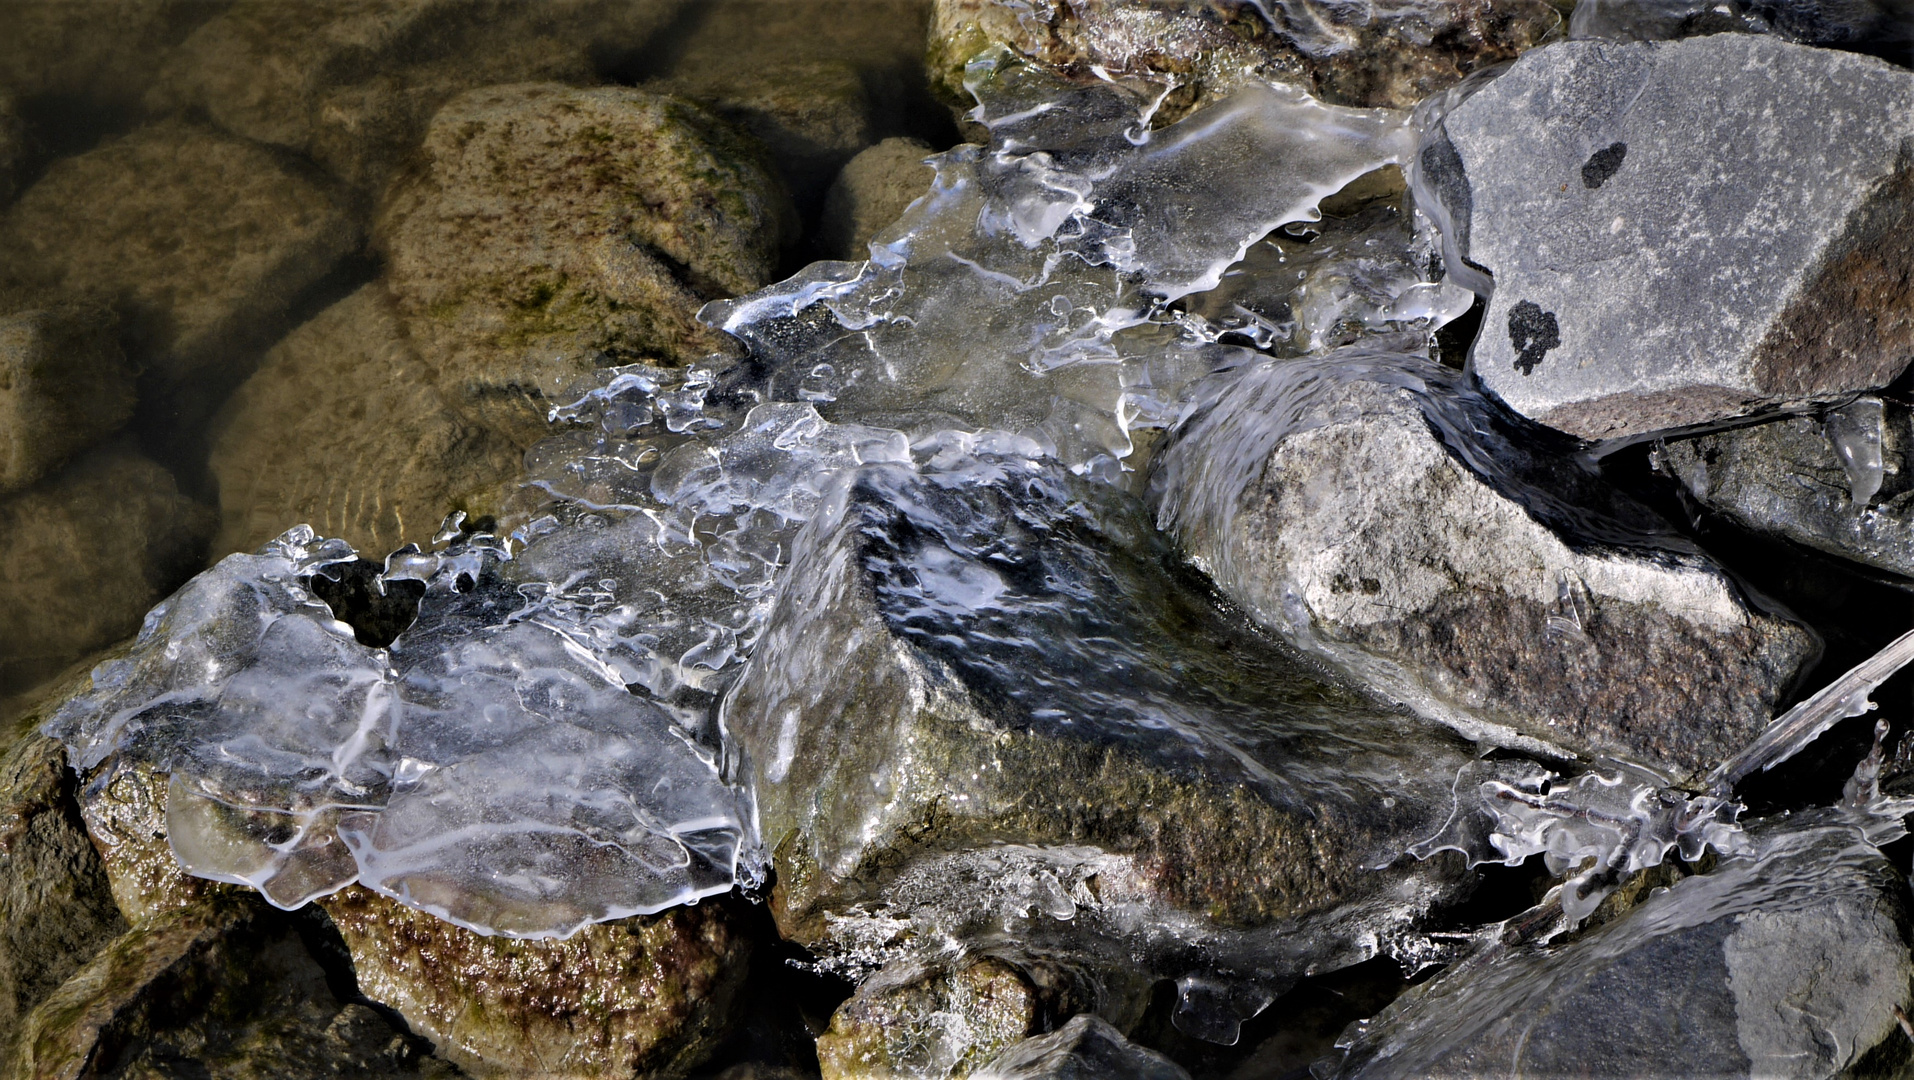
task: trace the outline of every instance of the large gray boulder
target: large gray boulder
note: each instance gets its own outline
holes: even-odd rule
[[[1425,138],[1418,159],[1420,193],[1445,222],[1451,270],[1492,291],[1472,360],[1482,384],[1520,413],[1587,440],[1633,436],[1883,386],[1900,374],[1914,351],[1914,165],[1907,141],[1914,132],[1914,74],[1874,58],[1796,45],[1770,36],[1722,34],[1671,42],[1570,42],[1530,52],[1448,112]]]
[[[1410,993],[1348,1035],[1350,1050],[1339,1071],[1319,1063],[1317,1074],[1354,1078],[1518,1076],[1815,1077],[1900,1074],[1914,1050],[1896,1022],[1914,998],[1906,880],[1868,839],[1870,828],[1833,810],[1755,828],[1752,853],[1653,893],[1638,906],[1563,946],[1495,946]]]
[[[741,747],[776,876],[770,907],[782,932],[856,975],[883,963],[897,982],[925,950],[989,956],[1015,967],[1034,985],[1066,986],[1074,1008],[1134,1023],[1156,978],[1184,980],[1178,1027],[1211,1041],[1233,1042],[1238,1023],[1305,972],[1365,960],[1457,890],[1459,863],[1399,859],[1406,848],[1450,817],[1455,776],[1472,758],[1468,745],[1437,725],[1381,708],[1337,685],[1221,608],[1176,563],[1134,499],[1051,466],[985,457],[963,474],[925,478],[899,467],[866,467],[836,509],[813,520],[794,545],[789,576],[755,652],[724,707],[724,722]]]
[[[1386,694],[1477,739],[1558,754],[1628,758],[1675,778],[1696,776],[1741,747],[1764,727],[1817,644],[1805,627],[1754,605],[1721,568],[1677,536],[1667,524],[1573,461],[1568,440],[1509,415],[1467,387],[1461,376],[1420,358],[1349,348],[1312,359],[1261,362],[1223,375],[1201,396],[1204,405],[1159,454],[1153,486],[1161,520],[1225,593],[1262,624]]]

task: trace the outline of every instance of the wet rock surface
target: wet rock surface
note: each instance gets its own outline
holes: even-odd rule
[[[0,493],[15,491],[40,479],[77,451],[85,449],[124,424],[134,409],[133,371],[117,341],[117,320],[105,309],[85,307],[23,312],[0,317]]]
[[[1908,496],[1914,473],[1907,456],[1911,444],[1906,409],[1876,401],[1856,409],[1839,409],[1823,416],[1787,417],[1739,429],[1668,442],[1657,450],[1664,470],[1677,477],[1695,501],[1749,529],[1776,535],[1798,544],[1905,577],[1914,577],[1914,500]],[[1845,422],[1865,428],[1860,443],[1844,444],[1833,438]],[[1856,454],[1871,460],[1856,463]]]
[[[1117,1029],[1097,1016],[1082,1015],[1072,1018],[1054,1032],[1019,1042],[975,1074],[980,1080],[1185,1080],[1190,1074],[1162,1055],[1128,1042]]]
[[[10,202],[16,190],[18,175],[28,154],[27,129],[19,114],[17,100],[10,91],[0,87],[0,207]]]
[[[628,88],[577,90],[550,83],[476,90],[449,103],[436,116],[424,142],[425,167],[416,179],[395,188],[382,209],[377,237],[388,258],[388,281],[409,333],[453,408],[525,446],[547,433],[545,414],[563,390],[598,367],[641,360],[687,362],[721,347],[719,338],[692,319],[703,300],[753,289],[771,277],[789,213],[787,197],[748,145],[696,105]]]
[[[329,182],[255,144],[184,123],[165,123],[141,129],[80,155],[56,161],[0,219],[0,244],[11,254],[0,272],[0,294],[13,298],[15,309],[44,302],[87,300],[115,307],[127,320],[126,333],[148,365],[172,378],[238,363],[244,351],[264,344],[260,335],[278,330],[274,319],[359,245],[360,231]]]
[[[10,13],[9,32],[0,43],[0,84],[23,97],[45,99],[113,113],[134,112],[159,67],[158,59],[226,6],[223,0],[104,0],[98,3],[23,3]]]
[[[818,1053],[823,1075],[830,1080],[870,1077],[962,1077],[976,1074],[980,1065],[1033,1032],[1041,1017],[1037,991],[1021,973],[1003,962],[986,958],[950,971],[907,969],[877,974],[860,985],[859,992],[832,1016],[830,1028],[818,1037]]]
[[[679,1077],[704,1059],[725,1032],[748,961],[750,940],[728,900],[675,908],[656,916],[596,924],[562,940],[524,940],[480,935],[354,886],[321,902],[350,949],[362,992],[397,1011],[444,1056],[476,1076],[613,1077]]]
[[[1424,196],[1440,204],[1450,260],[1481,268],[1469,277],[1479,292],[1494,284],[1471,361],[1484,386],[1520,413],[1588,440],[1633,436],[1884,386],[1901,373],[1914,340],[1907,285],[1914,252],[1905,242],[1911,192],[1901,141],[1914,126],[1914,75],[1880,61],[1750,34],[1718,34],[1667,43],[1570,42],[1534,51],[1447,112],[1419,150]]]
[[[1688,778],[1758,734],[1818,646],[1806,628],[1755,605],[1725,573],[1652,513],[1570,461],[1520,448],[1545,443],[1433,363],[1352,348],[1319,361],[1261,362],[1227,375],[1159,458],[1154,485],[1160,518],[1225,592],[1261,623],[1385,693],[1476,738],[1563,746],[1577,755],[1621,757]]]
[[[866,245],[881,231],[897,220],[912,201],[927,194],[935,171],[925,163],[930,147],[917,140],[899,137],[887,139],[861,152],[846,163],[826,194],[819,231],[819,249],[831,259],[860,259],[868,256]]]
[[[451,411],[434,388],[430,369],[414,353],[382,284],[363,287],[293,332],[265,356],[258,371],[228,400],[209,463],[219,485],[222,523],[211,554],[254,550],[283,532],[288,522],[304,523],[370,552],[390,552],[409,542],[427,546],[447,515],[461,510],[474,520],[495,513],[502,493],[518,473],[520,453],[503,438]]]

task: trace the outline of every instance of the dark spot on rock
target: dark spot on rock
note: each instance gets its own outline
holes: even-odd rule
[[[1546,352],[1560,345],[1561,341],[1557,320],[1553,313],[1545,311],[1532,301],[1522,301],[1513,306],[1509,315],[1508,326],[1511,342],[1518,353],[1514,366],[1526,376],[1531,374]]]
[[[1367,595],[1378,595],[1381,591],[1381,584],[1377,578],[1365,576],[1360,579],[1360,586],[1363,593]]]
[[[1589,189],[1598,189],[1619,170],[1626,153],[1626,144],[1618,141],[1592,154],[1581,170],[1583,185]]]

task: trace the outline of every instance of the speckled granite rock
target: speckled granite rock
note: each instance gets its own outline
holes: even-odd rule
[[[1755,606],[1717,565],[1674,534],[1670,526],[1571,461],[1569,441],[1512,417],[1469,389],[1460,377],[1425,360],[1345,349],[1318,359],[1261,363],[1223,381],[1157,460],[1156,493],[1163,521],[1222,590],[1260,622],[1412,708],[1489,742],[1562,747],[1577,755],[1625,757],[1678,778],[1703,773],[1759,733],[1818,646],[1808,629]]]
[[[155,110],[203,109],[213,122],[238,135],[306,153],[345,183],[376,194],[416,144],[432,114],[451,96],[474,87],[532,80],[595,82],[595,62],[636,50],[683,5],[683,0],[360,0],[347,3],[281,3],[274,0],[242,0],[198,28],[169,58],[146,102]]]
[[[667,910],[657,915],[591,925],[564,940],[530,940],[478,935],[354,885],[320,900],[351,950],[361,991],[398,1011],[417,1032],[435,1042],[441,1054],[477,1077],[672,1078],[682,1076],[716,1048],[747,968],[750,940],[726,898]]]
[[[1092,1015],[1080,1015],[1069,1020],[1054,1032],[1019,1042],[975,1074],[978,1080],[1188,1080],[1190,1074],[1170,1060],[1157,1053],[1129,1042],[1110,1023]]]
[[[746,292],[771,277],[789,212],[787,197],[746,145],[710,115],[683,101],[626,88],[579,90],[548,83],[487,88],[458,97],[437,114],[424,142],[424,169],[391,191],[376,231],[389,259],[389,284],[411,335],[451,406],[526,446],[547,433],[545,414],[559,393],[595,367],[644,359],[683,363],[723,347],[722,336],[693,319],[703,299]]]
[[[319,535],[343,538],[375,560],[411,541],[426,547],[448,513],[461,509],[474,519],[491,513],[520,466],[518,452],[506,441],[450,412],[432,385],[430,369],[413,353],[381,284],[366,285],[301,327],[268,352],[258,371],[231,397],[217,423],[210,465],[220,484],[221,526],[209,558],[255,549],[297,523],[311,524]]]
[[[14,313],[0,318],[0,494],[25,487],[121,426],[130,416],[134,406],[134,372],[119,348],[116,321],[102,308],[68,308]]]
[[[919,140],[899,137],[886,139],[856,155],[844,166],[826,195],[818,231],[818,249],[826,258],[856,260],[868,257],[867,244],[878,232],[895,222],[912,201],[928,193],[935,172],[925,161],[932,151]]]
[[[972,1075],[978,1067],[1035,1031],[1040,1016],[1037,991],[1019,971],[1000,961],[986,958],[967,963],[954,972],[910,967],[901,972],[883,971],[862,983],[857,994],[833,1013],[830,1028],[818,1037],[818,1054],[824,1080],[894,1080],[952,1080]]]
[[[29,686],[91,651],[132,635],[149,607],[185,579],[198,564],[213,527],[211,510],[180,494],[171,475],[157,464],[115,443],[96,449],[36,486],[0,500],[0,543],[9,554],[0,564],[0,593],[9,599],[0,609],[0,684]]]
[[[71,2],[44,2],[9,5],[7,34],[0,38],[0,85],[28,98],[45,98],[123,114],[134,111],[159,67],[161,58],[201,23],[219,13],[227,0],[86,0]]]
[[[0,294],[27,298],[14,311],[48,301],[85,298],[115,306],[124,314],[138,362],[174,377],[235,362],[249,349],[267,344],[287,306],[359,246],[360,232],[331,184],[255,144],[183,123],[166,123],[139,129],[78,156],[55,162],[0,220],[0,248],[13,253],[0,268]]]
[[[1441,204],[1447,249],[1495,278],[1471,361],[1484,386],[1522,414],[1588,440],[1639,435],[1884,386],[1906,367],[1914,346],[1914,169],[1902,145],[1914,131],[1914,74],[1880,60],[1748,34],[1718,34],[1666,43],[1570,42],[1536,50],[1448,112],[1419,152],[1423,193]]]
[[[1456,3],[1348,4],[1301,0],[1272,3],[1141,2],[1131,0],[936,0],[929,55],[933,76],[953,103],[971,104],[962,89],[963,63],[993,43],[1072,74],[1090,77],[1094,66],[1116,75],[1170,74],[1186,87],[1173,109],[1227,89],[1246,74],[1295,84],[1336,105],[1406,107],[1457,82],[1468,72],[1507,60],[1558,33],[1562,23],[1557,10],[1543,0],[1464,0]]]

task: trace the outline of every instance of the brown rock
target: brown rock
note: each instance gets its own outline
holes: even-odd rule
[[[825,1080],[884,1080],[907,1077],[928,1080],[951,1080],[966,1076],[1036,1030],[1039,1014],[1038,992],[1018,970],[1001,961],[987,958],[974,961],[954,972],[932,971],[881,972],[862,983],[856,995],[835,1011],[829,1029],[818,1038],[819,1061]]]
[[[226,5],[224,0],[54,0],[7,5],[7,33],[0,36],[0,84],[25,97],[42,97],[109,110],[132,110],[154,77],[164,54]]]
[[[27,486],[64,462],[70,456],[115,430],[130,417],[134,406],[133,372],[117,341],[115,321],[103,309],[67,309],[21,312],[0,318],[0,494]]]
[[[298,296],[359,245],[359,232],[330,184],[306,174],[263,147],[185,124],[169,123],[146,128],[51,166],[0,221],[0,249],[13,253],[0,271],[0,288],[29,298],[15,310],[55,297],[84,297],[113,305],[126,315],[141,358],[171,377],[232,362],[276,329],[275,321]]]
[[[17,176],[27,154],[27,131],[19,114],[15,97],[0,86],[0,207],[10,201],[15,191]]]
[[[211,512],[179,492],[172,477],[164,468],[123,446],[109,444],[92,452],[35,487],[0,501],[0,602],[0,684],[24,689],[91,651],[132,635],[153,603],[172,590],[197,567],[213,524]]]
[[[1546,0],[1482,0],[1387,7],[1302,0],[1257,4],[1178,0],[1162,4],[1129,0],[1037,0],[1032,4],[997,0],[936,0],[929,50],[933,81],[950,101],[968,107],[971,98],[962,89],[963,64],[994,43],[1070,74],[1091,77],[1095,67],[1117,76],[1169,75],[1182,86],[1164,121],[1249,75],[1296,84],[1331,104],[1404,108],[1453,84],[1471,71],[1507,60],[1557,34],[1563,21]]]
[[[867,257],[866,245],[882,230],[896,221],[911,202],[927,193],[936,171],[923,160],[932,152],[922,141],[906,138],[889,138],[859,153],[846,164],[827,194],[819,227],[818,249],[828,258],[854,260]]]
[[[463,95],[441,109],[426,137],[422,172],[395,186],[381,214],[377,234],[389,257],[389,284],[410,332],[452,407],[526,445],[547,433],[545,413],[563,390],[597,366],[647,359],[685,363],[722,347],[722,336],[693,319],[704,299],[749,291],[771,278],[790,211],[781,189],[744,142],[708,114],[685,102],[628,88],[580,90],[549,83],[486,88]]]
[[[134,926],[147,925],[206,900],[241,895],[241,888],[188,875],[179,863],[168,842],[166,808],[169,777],[114,756],[90,773],[79,795],[84,825],[100,857],[113,899],[121,914]]]
[[[679,1077],[709,1055],[721,1037],[747,966],[750,943],[727,900],[673,908],[656,915],[591,925],[565,940],[530,940],[480,935],[354,885],[320,900],[351,950],[362,992],[398,1011],[416,1031],[436,1043],[440,1053],[474,1075],[554,1078]]]
[[[327,309],[270,350],[258,371],[236,392],[219,420],[210,465],[220,484],[221,528],[210,557],[253,550],[295,524],[309,523],[320,535],[342,537],[374,560],[410,541],[426,546],[446,515],[460,509],[475,519],[495,511],[499,492],[519,470],[519,454],[501,438],[451,413],[432,386],[430,369],[412,352],[382,285],[372,283]]]

